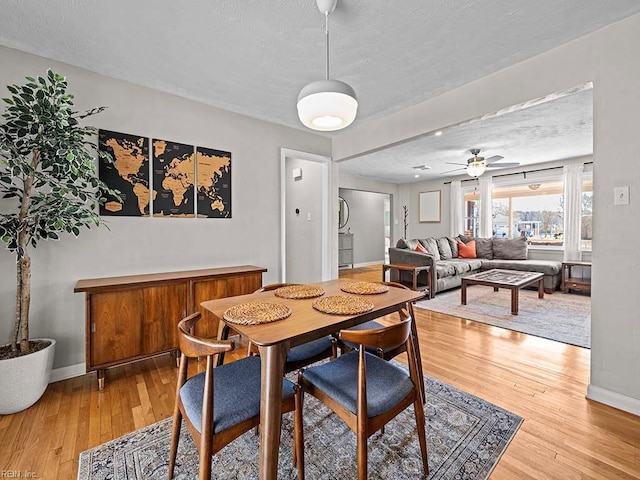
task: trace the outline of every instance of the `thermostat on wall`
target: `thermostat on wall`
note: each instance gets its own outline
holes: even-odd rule
[[[302,169],[300,168],[297,168],[293,169],[293,178],[294,180],[298,180],[302,179]]]

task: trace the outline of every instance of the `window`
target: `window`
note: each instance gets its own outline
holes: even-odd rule
[[[564,201],[562,180],[559,176],[557,179],[541,182],[494,185],[492,192],[492,229],[494,238],[516,238],[520,236],[526,237],[530,245],[561,247],[563,243],[564,231]],[[593,192],[591,174],[584,175],[582,199],[582,221],[581,234],[583,250],[591,250],[592,234],[592,208]],[[465,234],[469,236],[478,236],[479,226],[479,192],[475,189],[465,192]]]

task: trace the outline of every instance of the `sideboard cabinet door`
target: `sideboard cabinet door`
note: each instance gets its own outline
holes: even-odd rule
[[[139,355],[142,336],[143,298],[140,288],[131,290],[96,293],[91,295],[91,365],[109,364]]]
[[[144,355],[159,352],[176,350],[178,346],[177,326],[180,320],[186,316],[188,295],[187,282],[183,283],[149,287],[141,289],[144,304],[142,321],[142,341],[141,350]]]

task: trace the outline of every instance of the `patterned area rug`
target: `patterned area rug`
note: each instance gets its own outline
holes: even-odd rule
[[[427,396],[427,430],[430,477],[423,476],[413,408],[411,406],[388,424],[383,435],[379,432],[369,438],[369,479],[415,480],[419,478],[440,479],[487,479],[522,422],[519,416],[432,378],[425,377]],[[84,452],[80,455],[78,479],[151,480],[167,478],[168,459],[171,431],[171,419],[167,419]],[[354,478],[356,467],[355,455],[356,449],[355,436],[338,417],[312,397],[306,394],[304,418],[306,479],[339,479]],[[258,479],[258,458],[259,437],[248,431],[213,457],[213,479]],[[182,428],[175,479],[197,479],[198,455],[187,429]],[[293,416],[289,413],[283,416],[278,479],[296,479],[297,472],[292,466]]]
[[[461,290],[457,289],[437,294],[433,300],[423,300],[416,303],[417,307],[516,331],[590,349],[590,329],[591,325],[590,300],[588,296],[555,292],[551,295],[545,294],[544,299],[538,299],[536,290],[520,290],[518,316],[510,315],[511,291],[504,289],[494,292],[491,287],[481,286],[469,286],[467,290],[467,305],[461,305]]]

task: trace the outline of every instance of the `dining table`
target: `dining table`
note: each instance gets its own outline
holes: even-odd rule
[[[373,303],[373,308],[363,313],[340,315],[324,313],[315,309],[312,304],[319,298],[294,299],[277,297],[273,291],[258,292],[251,294],[205,301],[200,304],[206,310],[210,312],[221,322],[218,331],[218,339],[226,339],[231,328],[258,347],[261,361],[261,384],[259,462],[259,479],[264,480],[277,479],[278,460],[281,425],[281,401],[286,357],[291,348],[356,325],[397,312],[408,304],[424,297],[424,293],[391,286],[385,293],[355,296]],[[245,325],[229,322],[225,317],[225,311],[232,307],[253,302],[264,302],[285,305],[290,309],[291,313],[288,317],[281,320],[253,325]],[[324,297],[339,295],[352,295],[340,290],[354,280],[338,279],[311,284],[324,290]],[[218,363],[222,362],[224,358],[219,358]]]

